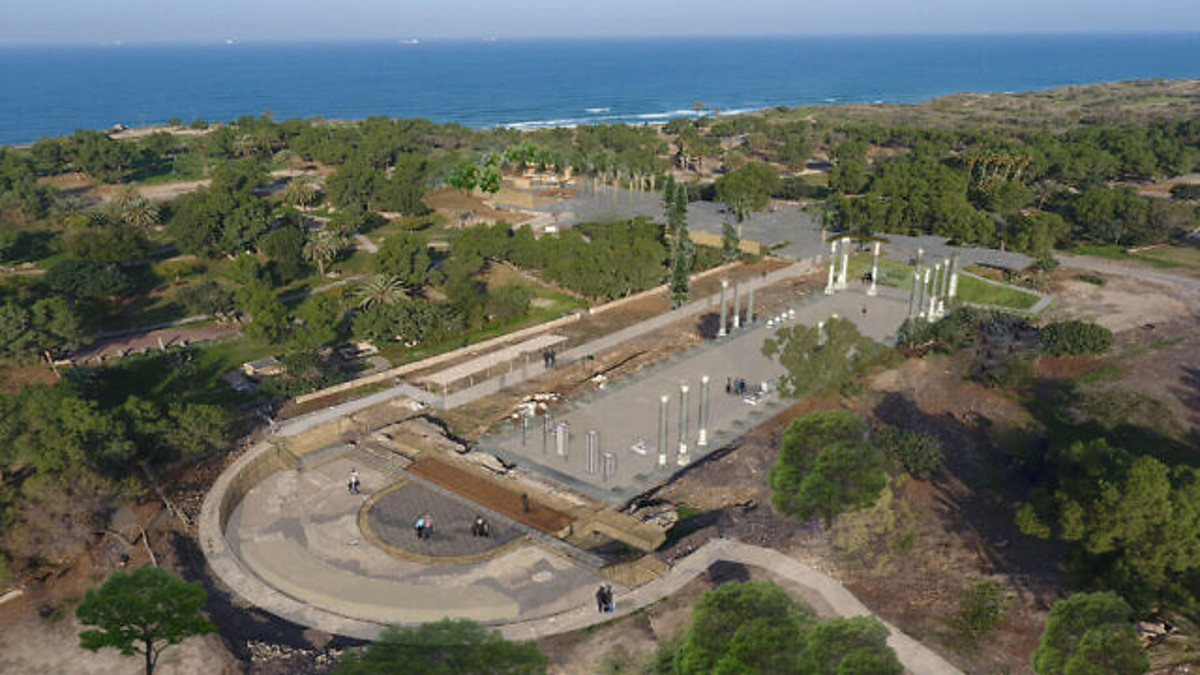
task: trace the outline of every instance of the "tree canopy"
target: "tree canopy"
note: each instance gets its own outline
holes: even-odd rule
[[[1126,601],[1113,592],[1078,593],[1055,603],[1051,610],[1039,644],[1033,655],[1033,665],[1037,675],[1139,675],[1149,670],[1149,662],[1132,624],[1132,610]]]
[[[498,631],[491,631],[471,621],[446,619],[412,628],[390,627],[384,630],[375,641],[359,652],[347,652],[334,671],[337,675],[456,675],[464,673],[479,675],[534,675],[546,672],[547,660],[534,643],[513,643],[502,638]]]
[[[785,431],[778,457],[769,474],[772,504],[781,512],[804,520],[820,517],[828,528],[837,515],[874,504],[888,482],[879,452],[866,441],[866,422],[852,412],[840,410],[814,412],[792,421]]]
[[[146,675],[152,675],[162,651],[191,637],[215,631],[215,626],[200,613],[208,595],[198,582],[189,583],[158,567],[144,567],[131,572],[117,571],[112,573],[98,589],[89,589],[76,608],[76,615],[82,624],[96,627],[80,633],[80,645],[94,652],[104,648],[113,648],[128,656],[138,654],[143,656]]]

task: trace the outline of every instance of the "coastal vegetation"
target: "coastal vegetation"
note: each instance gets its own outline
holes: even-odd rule
[[[0,151],[0,360],[14,368],[44,364],[44,380],[8,383],[0,401],[0,581],[65,563],[87,549],[118,508],[153,492],[156,475],[229,450],[235,434],[288,398],[354,377],[365,364],[336,355],[348,342],[369,341],[394,365],[667,284],[675,306],[691,298],[690,275],[740,256],[738,225],[765,209],[804,211],[829,231],[862,239],[928,233],[966,244],[1026,252],[1048,271],[1061,251],[1198,269],[1194,249],[1177,246],[1200,225],[1193,182],[1149,192],[1146,186],[1200,170],[1200,119],[1177,115],[1067,114],[1036,92],[968,115],[967,96],[918,107],[781,108],[747,115],[675,119],[660,127],[603,125],[524,132],[381,118],[350,122],[253,117],[124,139],[93,130]],[[1032,317],[963,307],[936,324],[908,322],[894,351],[865,338],[845,319],[781,329],[764,350],[788,369],[779,391],[794,398],[851,401],[864,394],[865,377],[908,358],[957,358],[965,379],[1011,401],[1034,421],[1013,440],[975,416],[956,438],[979,438],[1006,453],[987,491],[1028,542],[1054,544],[1077,594],[1056,604],[1033,662],[1037,672],[1078,672],[1107,653],[1109,673],[1145,670],[1130,621],[1143,615],[1197,617],[1200,516],[1193,442],[1154,400],[1045,375],[1053,366],[1098,363],[1118,347],[1112,332],[1090,322],[1060,321],[1037,327]],[[959,450],[925,428],[869,422],[861,413],[811,412],[784,429],[768,482],[774,509],[798,522],[818,520],[832,533],[840,518],[872,511],[907,483],[934,484]],[[660,659],[676,672],[767,670],[817,672],[898,672],[881,623],[854,619],[817,623],[810,611],[775,586],[728,583],[704,596],[679,648]],[[514,672],[541,672],[546,663],[532,646],[507,643],[473,624],[391,630],[380,643],[342,661],[341,673],[408,668],[409,645],[450,635],[472,647],[444,658],[446,664],[512,659]],[[638,191],[662,203],[662,217],[618,218],[551,229],[500,203],[518,180],[545,183],[524,191],[544,200],[561,197],[566,183],[613,204]],[[222,339],[73,364],[69,359],[120,332],[185,321],[198,328],[233,329]],[[1004,597],[983,581],[965,592],[959,617],[947,619],[961,646],[978,643],[1003,619]],[[959,290],[971,302],[1029,309],[1040,296],[964,275]],[[721,247],[697,245],[688,231],[687,203],[711,201],[724,217]],[[286,373],[262,378],[256,392],[235,389],[229,376],[247,361],[275,355]],[[901,264],[880,280],[910,283]],[[1029,116],[1001,114],[1015,100]]]

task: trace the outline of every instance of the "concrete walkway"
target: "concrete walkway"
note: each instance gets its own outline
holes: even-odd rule
[[[784,580],[806,587],[822,598],[834,612],[845,617],[872,615],[870,611],[838,581],[781,552],[722,538],[709,541],[694,552],[676,563],[669,573],[658,579],[616,597],[617,617],[628,615],[673,594],[718,562],[731,562],[761,568]],[[611,620],[613,615],[600,614],[589,604],[573,611],[546,618],[504,625],[500,629],[507,639],[528,640],[581,629]],[[888,642],[908,672],[920,675],[956,674],[960,671],[932,650],[885,622],[891,632]]]

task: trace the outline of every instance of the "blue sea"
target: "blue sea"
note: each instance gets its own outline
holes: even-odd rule
[[[418,117],[479,127],[506,125],[527,128],[601,122],[655,122],[690,113],[694,101],[732,112],[773,106],[849,102],[915,102],[958,91],[1003,92],[1126,79],[1200,77],[1200,35],[1194,34],[1096,35],[596,39],[475,42],[264,44],[0,48],[0,144],[22,143],[83,128],[161,123],[171,118],[223,120],[270,111],[275,118],[312,117],[355,119],[375,115]]]

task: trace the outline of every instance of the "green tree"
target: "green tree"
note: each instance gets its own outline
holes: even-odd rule
[[[546,672],[547,660],[534,643],[515,643],[504,640],[497,631],[490,631],[471,621],[447,619],[413,628],[389,627],[380,634],[377,640],[359,652],[347,652],[333,672],[337,675],[456,675],[466,673],[480,675],[533,675]]]
[[[889,631],[885,625],[873,616],[857,616],[849,618],[837,618],[821,623],[808,633],[803,658],[800,664],[800,672],[816,675],[900,675],[905,671],[893,649],[886,644]]]
[[[304,247],[303,252],[306,259],[316,264],[320,275],[325,276],[327,266],[335,260],[346,243],[345,237],[336,231],[329,229],[321,229],[311,233]]]
[[[80,633],[80,645],[94,652],[107,647],[117,649],[124,655],[143,654],[146,675],[152,675],[161,654],[167,647],[178,644],[190,637],[215,632],[215,626],[200,614],[207,596],[199,582],[189,583],[158,567],[146,567],[129,572],[117,571],[112,573],[98,589],[89,589],[76,609],[76,616],[82,624],[97,627]]]
[[[857,376],[862,374],[888,357],[888,350],[883,346],[860,334],[852,321],[844,318],[828,320],[823,329],[800,325],[780,329],[764,343],[763,354],[768,358],[777,358],[786,371],[779,381],[780,391],[785,395],[799,398],[806,396],[848,391]]]
[[[250,316],[252,321],[244,328],[248,337],[268,343],[278,343],[282,341],[288,329],[288,310],[269,286],[259,281],[248,284],[239,291],[236,297],[238,308]]]
[[[218,450],[229,446],[234,419],[232,414],[226,409],[215,405],[191,403],[173,403],[168,410],[169,425],[164,435],[165,442],[182,457],[194,457]]]
[[[816,623],[814,612],[784,589],[771,582],[725,583],[706,592],[696,604],[690,626],[674,657],[674,672],[680,675],[718,673],[782,673],[797,672],[797,666],[803,655],[805,633]]]
[[[1109,675],[1138,675],[1149,670],[1149,663],[1132,624],[1132,610],[1125,600],[1113,592],[1078,593],[1055,603],[1051,610],[1039,644],[1033,655],[1033,667],[1038,675],[1077,675],[1105,673]]]
[[[432,264],[428,248],[423,238],[419,235],[411,233],[399,233],[386,239],[374,257],[374,270],[379,273],[399,278],[404,285],[414,289],[427,284]]]
[[[134,282],[118,265],[74,258],[68,258],[52,265],[43,278],[43,282],[52,290],[70,298],[84,298],[88,299],[113,298],[127,294],[134,289]]]
[[[768,205],[771,195],[780,188],[781,180],[777,172],[769,166],[759,163],[750,163],[717,179],[715,183],[716,196],[735,216],[738,223],[743,222],[749,213],[763,209]]]
[[[852,412],[835,410],[811,413],[790,423],[783,436],[779,455],[769,474],[772,504],[782,513],[805,520],[820,516],[828,528],[837,515],[868,506],[877,500],[887,481],[878,452],[866,442],[866,423]]]
[[[369,209],[385,178],[383,173],[360,158],[356,158],[346,163],[326,181],[330,200],[338,209],[360,212]]]
[[[306,234],[298,224],[289,223],[271,230],[258,239],[257,246],[258,250],[269,259],[278,284],[287,284],[303,276],[306,268]]]
[[[668,245],[670,267],[668,277],[673,307],[678,307],[690,297],[690,276],[694,265],[695,249],[687,228],[687,194],[686,187],[677,183],[672,176],[668,176],[663,193],[663,208],[666,225],[665,235]]]
[[[292,335],[293,342],[302,349],[314,349],[331,343],[337,340],[344,315],[340,300],[331,293],[319,293],[310,296],[303,301],[296,310],[296,317],[301,324]]]
[[[464,163],[454,168],[448,177],[446,181],[449,186],[462,190],[466,195],[470,195],[479,184],[479,169],[474,163]]]
[[[862,191],[868,181],[867,164],[867,144],[860,140],[847,140],[834,147],[830,154],[831,166],[829,177],[829,188],[835,192],[846,194],[856,194]]]
[[[386,274],[376,274],[368,277],[361,282],[356,290],[359,308],[366,309],[379,305],[394,305],[408,298],[407,290],[400,277]]]

